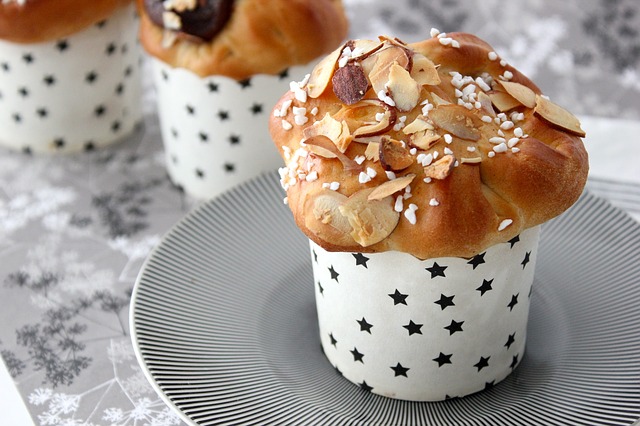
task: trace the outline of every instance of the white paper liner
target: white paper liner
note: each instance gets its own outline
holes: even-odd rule
[[[139,67],[141,55],[136,37],[137,23],[134,5],[119,10],[110,18],[64,39],[34,44],[18,44],[0,40],[0,145],[16,150],[38,153],[71,152],[102,147],[118,141],[131,132],[141,118],[140,100],[141,90]]]
[[[539,234],[539,226],[527,230],[509,242],[496,245],[472,259],[454,258],[438,258],[421,261],[408,254],[396,252],[369,254],[328,252],[311,241],[312,259],[321,342],[327,358],[345,378],[374,393],[393,398],[417,401],[436,401],[463,396],[491,387],[507,377],[520,362],[524,354],[527,322]]]
[[[152,59],[158,102],[158,111],[165,150],[168,173],[173,182],[193,197],[205,199],[215,196],[266,171],[274,170],[282,166],[282,160],[270,138],[268,127],[269,114],[277,101],[288,89],[291,81],[301,81],[310,70],[310,66],[291,67],[279,76],[257,75],[241,82],[222,76],[211,76],[202,78],[185,69],[173,68],[156,59]]]

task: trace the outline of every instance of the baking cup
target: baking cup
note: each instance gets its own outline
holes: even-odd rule
[[[152,59],[158,100],[158,112],[165,151],[168,172],[172,182],[192,196],[204,199],[212,197],[263,172],[277,169],[282,166],[282,160],[272,142],[268,130],[269,114],[280,96],[289,89],[290,81],[301,81],[310,70],[310,66],[292,67],[275,76],[267,75],[256,75],[241,81],[221,76],[200,77],[185,69],[172,67],[156,59]]]
[[[113,16],[69,37],[49,42],[30,44],[22,44],[0,41],[0,138],[0,145],[16,150],[41,153],[68,152],[93,149],[109,145],[129,134],[141,119],[140,99],[141,91],[139,76],[140,50],[136,40],[137,22],[134,6],[128,6],[116,12]]]
[[[393,398],[416,401],[435,401],[464,396],[493,386],[508,376],[516,367],[524,356],[527,322],[539,234],[539,226],[527,230],[508,242],[496,245],[470,259],[448,257],[420,260],[406,253],[388,252],[372,254],[328,252],[311,241],[312,259],[321,342],[326,357],[345,378],[371,392]]]

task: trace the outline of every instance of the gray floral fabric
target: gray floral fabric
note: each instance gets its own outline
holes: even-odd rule
[[[39,157],[0,150],[0,353],[37,425],[147,425],[162,426],[183,424],[177,415],[167,408],[146,380],[135,359],[128,324],[129,305],[136,276],[148,253],[177,221],[198,204],[175,188],[167,178],[152,89],[147,81],[144,125],[122,144],[104,150],[69,156]],[[411,42],[427,37],[432,26],[444,31],[472,31],[489,41],[504,58],[530,76],[557,102],[570,106],[576,113],[640,119],[640,36],[640,3],[635,0],[564,1],[430,0],[345,0],[352,23],[352,37],[375,37],[380,34],[392,34]],[[640,210],[640,200],[625,207]],[[614,193],[609,186],[604,186],[603,195]]]

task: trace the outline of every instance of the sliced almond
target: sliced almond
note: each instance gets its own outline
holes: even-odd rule
[[[422,54],[416,52],[413,56],[413,64],[411,70],[411,77],[420,85],[437,85],[441,83],[441,80],[438,73],[437,68],[431,60]]]
[[[326,90],[331,80],[339,59],[345,46],[344,44],[324,58],[315,66],[310,75],[307,85],[308,96],[312,98],[317,98]]]
[[[389,68],[389,79],[386,86],[390,93],[396,105],[396,108],[401,111],[410,111],[417,105],[420,97],[420,87],[417,82],[413,79],[408,71],[403,67],[395,63]]]
[[[412,122],[407,125],[402,129],[403,133],[408,135],[419,132],[423,132],[427,130],[433,130],[434,128],[430,123],[426,121],[425,117],[421,116],[417,116]]]
[[[380,161],[385,170],[400,171],[410,166],[415,162],[414,158],[410,153],[406,145],[399,141],[386,137],[382,137],[379,149],[379,155]]]
[[[539,95],[536,95],[536,104],[534,112],[547,121],[562,128],[571,133],[580,137],[586,136],[586,132],[581,128],[580,121],[573,114],[562,107]]]
[[[337,69],[334,73],[332,79],[332,83],[334,94],[344,103],[348,105],[354,104],[363,99],[368,89],[369,82],[361,67],[352,63],[350,63],[345,66]]]
[[[396,227],[399,221],[400,214],[394,210],[392,197],[388,197],[378,200],[368,201],[367,199],[370,194],[376,188],[368,188],[359,191],[350,196],[339,208],[340,213],[347,218],[352,229],[350,235],[357,243],[364,247],[368,247],[381,241],[391,234]]]
[[[529,108],[534,108],[536,105],[536,94],[533,90],[526,86],[516,82],[511,82],[507,81],[497,80],[500,85],[504,88],[506,92],[523,105]]]
[[[360,137],[374,136],[389,129],[395,124],[396,118],[396,111],[378,99],[365,99],[351,106],[344,106],[332,116],[338,120],[345,120],[354,136]],[[384,113],[384,118],[380,123],[374,119],[378,113]]]
[[[442,157],[428,166],[424,168],[425,177],[441,180],[449,176],[454,167],[455,163],[455,157],[450,154]]]
[[[352,132],[354,137],[360,137],[375,136],[383,133],[392,128],[396,121],[397,117],[395,110],[385,106],[382,118],[380,121],[376,121],[370,124],[364,124],[357,128]]]
[[[521,105],[521,103],[506,92],[498,91],[493,91],[488,93],[488,97],[489,96],[493,104],[499,111],[504,112],[508,111]]]
[[[379,200],[391,195],[401,190],[404,190],[413,180],[417,176],[414,174],[408,174],[408,175],[395,179],[385,182],[374,189],[369,195],[367,199],[370,201],[375,200]]]
[[[358,39],[349,41],[347,44],[351,49],[353,51],[359,48],[363,53],[357,56],[355,56],[349,59],[349,62],[359,62],[367,58],[379,50],[384,46],[384,43],[366,39]]]
[[[453,135],[465,140],[476,141],[480,139],[480,133],[477,128],[480,124],[478,119],[474,113],[461,106],[452,104],[450,105],[442,105],[435,108],[429,112],[429,117],[437,127]]]
[[[337,158],[342,163],[345,170],[354,171],[358,171],[362,170],[362,166],[357,163],[353,160],[347,157],[344,153],[340,152],[334,143],[327,137],[323,135],[316,135],[304,141],[305,146],[314,154],[327,158]],[[327,156],[326,151],[334,156],[333,157]]]
[[[335,119],[328,113],[326,113],[322,120],[317,121],[303,130],[303,136],[307,139],[320,135],[325,136],[331,140],[338,148],[340,152],[344,153],[352,139],[347,123],[343,121],[342,122]]]
[[[448,105],[452,104],[451,102],[444,98],[438,93],[432,92],[430,93],[432,101],[431,103],[435,106]]]
[[[409,144],[414,147],[418,148],[422,150],[427,150],[434,146],[438,142],[441,137],[435,130],[427,129],[427,130],[415,133],[410,135],[409,140]]]
[[[346,196],[338,192],[327,189],[323,189],[314,197],[310,197],[305,200],[304,207],[304,211],[305,225],[310,232],[324,240],[340,246],[353,245],[353,239],[350,235],[352,228],[347,218],[340,213],[339,209],[348,199]]]
[[[376,162],[379,161],[379,147],[380,143],[378,142],[369,142],[366,149],[364,154],[367,159],[368,160]]]
[[[478,102],[480,102],[481,106],[480,110],[486,115],[492,117],[496,117],[496,114],[492,104],[491,98],[484,92],[480,91],[477,97]]]
[[[379,93],[381,90],[385,90],[389,79],[389,73],[391,66],[395,63],[404,68],[409,70],[410,58],[407,53],[407,50],[401,47],[392,45],[392,46],[382,49],[370,57],[377,58],[368,75],[372,86],[375,93]]]

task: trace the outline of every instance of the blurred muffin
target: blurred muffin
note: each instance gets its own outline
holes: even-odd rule
[[[109,145],[125,137],[140,120],[139,50],[137,46],[137,20],[133,2],[120,0],[101,0],[88,5],[74,0],[8,0],[0,4],[0,104],[0,126],[3,130],[0,140],[0,145],[16,150],[47,153],[89,150]]]
[[[346,36],[348,25],[341,2],[337,0],[304,1],[210,0],[137,0],[141,16],[140,38],[145,49],[153,59],[161,128],[165,147],[168,171],[173,182],[198,199],[211,197],[266,170],[275,169],[281,161],[268,140],[268,113],[283,91],[288,90],[291,79],[301,79],[310,69],[309,62],[336,48]]]
[[[295,222],[311,241],[321,339],[327,357],[349,380],[382,395],[411,400],[437,400],[474,393],[505,378],[521,361],[524,350],[526,325],[540,225],[567,210],[582,193],[588,173],[588,157],[580,138],[585,135],[573,114],[546,98],[531,81],[499,57],[492,47],[473,35],[462,33],[444,34],[432,29],[432,38],[411,45],[389,36],[374,40],[351,40],[321,61],[308,79],[280,98],[270,122],[271,135],[286,164],[279,172]]]

